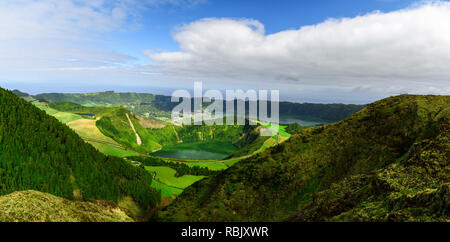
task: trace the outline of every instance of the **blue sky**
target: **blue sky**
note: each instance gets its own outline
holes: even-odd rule
[[[245,18],[258,20],[265,25],[266,33],[270,34],[289,29],[296,29],[302,26],[316,24],[331,18],[353,17],[375,11],[382,11],[387,12],[405,8],[418,1],[405,0],[323,0],[210,0],[200,4],[179,6],[167,5],[150,9],[142,14],[141,27],[135,31],[129,31],[121,33],[116,32],[108,35],[107,40],[111,41],[110,48],[130,55],[138,59],[140,63],[151,63],[147,56],[142,54],[142,50],[150,48],[174,51],[178,49],[178,44],[172,39],[172,33],[176,27],[205,18]]]
[[[183,88],[192,89],[194,81],[202,81],[205,88],[230,89],[280,89],[281,99],[302,102],[323,102],[366,103],[389,96],[406,93],[450,95],[450,27],[446,23],[450,22],[450,4],[446,1],[368,0],[318,0],[312,1],[290,0],[71,0],[5,0],[0,3],[0,86],[12,89],[17,88],[31,93],[52,92],[84,92],[113,90],[170,94],[172,90]]]

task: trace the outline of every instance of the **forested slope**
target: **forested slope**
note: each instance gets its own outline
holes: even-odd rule
[[[258,155],[242,161],[219,175],[207,178],[186,189],[161,215],[162,221],[329,221],[449,221],[450,143],[449,138],[450,96],[421,96],[403,95],[375,102],[359,112],[342,121],[331,125],[303,130],[285,142]]]
[[[136,168],[128,164],[124,160],[113,157],[108,157],[98,152],[90,145],[86,143],[72,130],[33,105],[15,95],[11,92],[0,88],[0,196],[16,191],[25,190],[34,190],[48,193],[68,199],[80,199],[107,200],[116,202],[125,196],[132,196],[137,202],[143,206],[157,203],[160,195],[151,188],[151,177],[145,170]]]

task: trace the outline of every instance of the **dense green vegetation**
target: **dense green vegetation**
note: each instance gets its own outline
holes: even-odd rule
[[[114,157],[108,157],[98,152],[90,145],[86,143],[72,130],[33,105],[8,91],[0,88],[0,195],[2,195],[21,190],[37,190],[69,199],[83,199],[106,200],[117,202],[125,196],[130,196],[142,206],[157,205],[160,194],[150,187],[152,182],[151,175],[144,170],[131,166],[122,159]]]
[[[190,166],[184,163],[178,162],[165,161],[165,160],[158,157],[145,157],[140,156],[136,157],[129,157],[130,160],[138,161],[142,163],[142,165],[147,166],[163,166],[168,167],[176,171],[174,177],[180,177],[185,175],[202,176],[210,176],[215,175],[219,173],[219,171],[210,169],[207,167],[194,166]]]
[[[221,173],[198,182],[189,187],[166,209],[160,215],[163,221],[340,221],[450,221],[450,216],[448,207],[450,176],[449,164],[450,150],[450,96],[421,96],[403,95],[375,102],[359,112],[338,123],[316,128],[304,129],[286,141],[257,155],[242,161]]]
[[[294,124],[287,124],[285,130],[287,133],[291,134],[295,134],[301,131],[302,129],[303,131],[303,127],[296,123],[292,123]]]

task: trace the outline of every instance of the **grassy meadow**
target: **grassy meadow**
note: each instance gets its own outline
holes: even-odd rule
[[[48,114],[56,118],[61,122],[65,124],[76,120],[83,119],[83,117],[82,116],[67,112],[62,112],[52,108],[48,106],[48,104],[37,101],[34,101],[33,104],[37,107],[44,111]]]
[[[107,155],[120,157],[122,158],[132,156],[134,156],[138,154],[136,153],[110,145],[90,141],[86,141],[94,147],[99,151]]]
[[[180,177],[175,177],[176,172],[174,169],[167,167],[156,167],[146,166],[145,169],[151,173],[156,172],[156,176],[155,180],[159,181],[162,183],[172,187],[183,189],[200,180],[204,178],[203,176],[197,176],[187,175]]]
[[[160,190],[162,197],[170,197],[178,195],[182,193],[184,189],[196,182],[204,178],[203,176],[197,176],[187,175],[180,177],[175,177],[176,172],[174,169],[167,167],[156,167],[146,166],[145,169],[152,174],[156,171],[156,178],[153,180],[152,185],[155,189]]]

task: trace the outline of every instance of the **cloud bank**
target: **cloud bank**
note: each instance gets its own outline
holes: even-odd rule
[[[179,46],[180,52],[156,52],[148,50],[144,53],[156,63],[151,69],[156,69],[160,72],[203,80],[226,79],[250,80],[262,84],[283,84],[312,89],[319,87],[332,87],[350,92],[358,92],[370,90],[386,94],[396,94],[405,92],[420,93],[450,94],[450,4],[446,2],[432,2],[389,13],[375,12],[353,18],[331,19],[319,24],[271,34],[266,34],[262,23],[249,19],[203,19],[180,27],[173,35]]]

